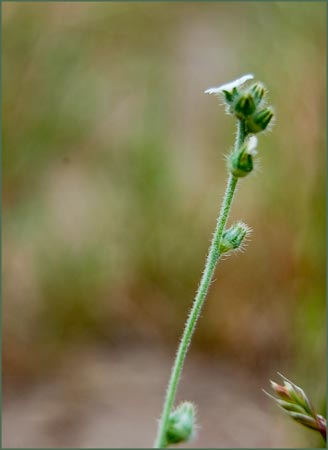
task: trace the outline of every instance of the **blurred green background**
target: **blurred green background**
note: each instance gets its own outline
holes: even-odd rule
[[[129,360],[131,354],[151,349],[143,368],[147,372],[160,363],[160,348],[168,353],[154,414],[159,415],[169,368],[189,308],[198,283],[225,186],[226,176],[224,158],[233,141],[235,124],[213,96],[204,96],[203,90],[251,72],[268,86],[270,102],[276,109],[276,122],[272,132],[259,137],[260,165],[255,175],[241,181],[230,220],[242,219],[254,229],[247,251],[221,262],[193,342],[191,354],[233,366],[235,372],[247,374],[240,383],[246,385],[254,378],[259,389],[279,370],[302,386],[323,411],[325,392],[325,242],[326,6],[324,2],[172,2],[47,3],[11,2],[2,4],[3,88],[3,379],[8,409],[19,393],[34,389],[71,361],[73,355],[104,348],[110,362],[114,354]],[[287,436],[280,446],[322,446],[316,436],[282,417]],[[202,431],[197,446],[244,446],[245,441],[208,440]],[[8,426],[4,431],[5,445],[18,445]],[[260,404],[276,419],[281,416],[266,399]],[[248,429],[250,447],[257,430]]]

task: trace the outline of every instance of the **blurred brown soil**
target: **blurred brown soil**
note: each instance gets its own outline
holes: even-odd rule
[[[87,349],[72,354],[53,376],[28,388],[18,391],[10,388],[9,379],[5,385],[3,408],[3,447],[26,447],[43,448],[60,447],[129,448],[151,447],[156,431],[156,424],[160,411],[173,354],[161,349],[135,347],[112,350]],[[205,358],[191,352],[185,368],[178,400],[192,400],[197,404],[199,426],[196,439],[190,444],[189,448],[248,447],[253,448],[302,447],[300,431],[296,424],[290,423],[272,404],[260,390],[268,383],[265,376],[251,373],[215,358]]]

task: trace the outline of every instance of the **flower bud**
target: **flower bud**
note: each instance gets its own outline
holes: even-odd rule
[[[195,423],[195,408],[193,404],[189,402],[183,402],[170,414],[169,421],[166,433],[166,439],[167,445],[175,444],[189,441],[193,437],[194,433]]]
[[[313,414],[314,412],[313,406],[305,393],[303,389],[298,386],[279,373],[278,374],[282,377],[284,381],[284,385],[282,386],[278,385],[274,383],[276,385],[274,388],[273,381],[271,384],[276,393],[282,398],[282,396],[279,392],[283,389],[288,394],[290,401],[294,402],[302,407],[307,413]]]
[[[313,406],[305,393],[302,388],[301,388],[287,378],[280,374],[279,375],[283,378],[284,382],[284,387],[287,392],[288,392],[290,399],[300,406],[307,412],[311,414],[314,412]]]
[[[270,379],[270,383],[272,388],[279,397],[283,400],[289,401],[292,400],[288,390],[287,390],[285,386],[280,385],[271,380]]]
[[[265,130],[271,121],[274,115],[273,111],[271,107],[269,107],[255,113],[253,116],[247,117],[246,122],[246,128],[249,134],[250,133],[254,133],[254,134]]]
[[[252,171],[254,166],[253,161],[253,156],[257,155],[256,147],[257,143],[257,139],[255,136],[251,136],[240,148],[233,151],[228,157],[228,168],[232,175],[236,177],[244,177]]]
[[[249,89],[253,96],[253,97],[256,107],[260,104],[266,93],[266,90],[262,83],[257,83],[253,85],[249,88]]]
[[[246,224],[242,222],[238,222],[230,227],[229,229],[224,231],[221,241],[220,246],[220,254],[227,253],[237,249],[241,248],[244,241],[246,237],[250,234],[251,230]]]
[[[237,98],[233,105],[231,106],[230,111],[232,113],[239,119],[244,119],[249,116],[253,114],[256,108],[255,102],[252,93],[251,93],[247,91],[237,97]]]
[[[302,389],[282,375],[278,374],[284,379],[284,384],[280,385],[270,380],[271,386],[278,398],[273,396],[265,391],[264,392],[270,397],[292,418],[296,421],[305,426],[313,429],[317,431],[326,439],[326,419],[316,413],[310,401]]]

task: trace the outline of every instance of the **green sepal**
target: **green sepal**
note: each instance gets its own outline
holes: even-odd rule
[[[234,151],[229,155],[228,160],[228,168],[232,175],[238,178],[240,177],[244,177],[250,173],[254,169],[253,156],[247,152],[247,147],[243,146],[241,150]]]

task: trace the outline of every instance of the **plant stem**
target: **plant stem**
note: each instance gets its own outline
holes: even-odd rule
[[[228,180],[226,189],[216,227],[211,243],[206,261],[205,267],[190,313],[188,317],[172,369],[162,413],[154,448],[166,448],[166,434],[170,413],[173,406],[178,385],[181,375],[185,358],[203,306],[210,285],[214,274],[217,263],[220,257],[220,244],[230,211],[238,179],[230,174]],[[238,121],[237,133],[235,147],[239,148],[243,143],[246,135],[244,122]]]
[[[321,435],[323,438],[326,443],[326,427],[327,429],[326,419],[321,416],[316,416],[316,420],[318,424],[318,430]]]

